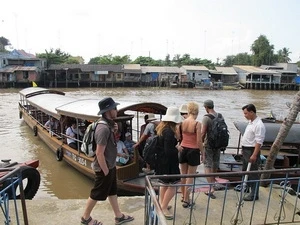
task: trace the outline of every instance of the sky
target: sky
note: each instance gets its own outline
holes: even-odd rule
[[[213,62],[222,62],[227,56],[246,52],[251,54],[251,45],[261,35],[265,35],[274,48],[275,52],[285,47],[289,49],[292,62],[300,61],[300,28],[300,1],[296,0],[149,0],[87,0],[83,1],[55,0],[48,1],[30,0],[0,0],[1,9],[0,20],[0,35],[8,39],[11,43],[11,49],[22,49],[27,52],[35,54],[59,48],[63,51],[73,56],[82,56],[86,63],[92,58],[109,54],[122,56],[127,55],[133,60],[140,56],[149,56],[156,60],[165,58],[168,53],[172,58],[177,54],[188,54],[193,58],[209,59]]]

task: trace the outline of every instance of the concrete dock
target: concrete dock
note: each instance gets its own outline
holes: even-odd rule
[[[300,214],[299,207],[296,200],[297,197],[288,194],[283,203],[284,207],[282,212],[279,207],[281,200],[282,190],[274,187],[272,191],[272,197],[269,196],[270,192],[270,188],[260,188],[260,199],[253,206],[253,202],[244,202],[242,209],[243,215],[242,224],[249,224],[250,217],[254,215],[252,219],[252,224],[262,224],[266,220],[267,224],[276,224],[276,215],[282,214],[281,222],[288,224],[300,224]],[[26,200],[28,219],[30,225],[61,225],[80,224],[80,220],[86,204],[86,199],[73,199],[69,200],[49,199],[38,199],[34,200]],[[230,190],[226,193],[225,191],[216,191],[216,199],[210,201],[207,196],[200,191],[196,193],[195,205],[192,211],[192,224],[207,224],[211,225],[218,224],[232,224],[232,219],[237,207],[237,192]],[[144,205],[145,201],[143,196],[137,197],[119,197],[119,203],[121,211],[125,214],[134,215],[135,220],[126,224],[139,225],[144,225]],[[92,217],[101,221],[105,225],[115,225],[114,216],[108,201],[102,202],[98,202],[92,213]],[[189,209],[184,209],[181,205],[179,194],[175,205],[174,198],[171,203],[172,207],[171,212],[176,211],[175,224],[187,224],[191,210]],[[16,225],[16,220],[13,201],[9,201],[9,206],[10,210],[11,224]],[[18,208],[20,224],[24,224],[21,205],[18,199]],[[0,224],[3,224],[4,216],[0,211]],[[220,215],[224,213],[222,221],[220,223]],[[173,219],[167,223],[173,225]],[[223,201],[226,197],[226,203]]]
[[[86,203],[86,199],[73,199],[69,200],[47,199],[39,199],[35,200],[26,200],[26,204],[28,219],[30,225],[74,225],[80,224],[80,219],[83,213]],[[144,220],[144,197],[119,197],[119,203],[121,211],[125,214],[128,214],[135,217],[135,221],[126,224],[142,225]],[[94,209],[92,213],[92,217],[100,221],[105,225],[115,225],[114,214],[107,199],[107,201],[103,202],[98,202]],[[9,204],[11,220],[11,224],[16,224],[16,218],[15,214],[14,205],[12,201],[10,201]],[[21,203],[18,199],[18,204],[17,204],[19,215],[20,224],[24,224],[23,216],[22,212]],[[4,216],[2,212],[0,212],[0,224],[3,224]]]

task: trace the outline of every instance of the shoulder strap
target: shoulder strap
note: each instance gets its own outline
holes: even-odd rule
[[[197,133],[197,128],[198,120],[195,125],[194,132],[195,133]]]
[[[212,121],[215,117],[215,116],[211,114],[207,114],[204,116],[208,116]]]

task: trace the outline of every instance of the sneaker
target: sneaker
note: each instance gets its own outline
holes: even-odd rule
[[[248,185],[244,186],[241,184],[240,184],[234,187],[234,189],[235,191],[240,192],[241,192],[242,188],[244,188],[244,193],[249,193],[250,191],[249,187],[247,186]]]
[[[217,191],[221,190],[225,190],[225,186],[221,184],[217,183],[216,182],[213,186],[214,190]]]
[[[254,198],[254,196],[250,194],[246,196],[242,199],[245,201],[252,201],[259,200],[259,198],[257,194]]]

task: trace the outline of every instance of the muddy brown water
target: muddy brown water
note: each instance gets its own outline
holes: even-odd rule
[[[0,159],[11,159],[14,161],[21,162],[32,159],[40,159],[40,164],[39,169],[41,176],[41,183],[40,188],[35,198],[44,198],[73,199],[87,198],[93,182],[63,162],[57,162],[55,156],[41,140],[33,135],[33,131],[26,125],[22,119],[19,119],[18,104],[19,97],[18,93],[19,89],[0,89],[0,144],[1,148],[0,155]],[[295,91],[274,91],[252,90],[229,90],[213,91],[194,89],[177,89],[155,88],[119,88],[95,89],[84,88],[82,89],[59,89],[66,92],[66,95],[83,99],[86,98],[102,98],[107,96],[111,96],[117,101],[135,102],[154,101],[169,106],[179,106],[190,101],[194,101],[200,104],[200,113],[197,119],[201,120],[205,112],[202,106],[205,99],[212,99],[215,103],[215,110],[223,114],[229,127],[230,133],[230,146],[236,146],[238,138],[238,133],[234,127],[233,121],[244,120],[243,114],[241,108],[245,104],[252,103],[256,105],[259,116],[264,117],[269,116],[271,110],[281,118],[289,112],[285,102],[292,102],[296,93]]]

